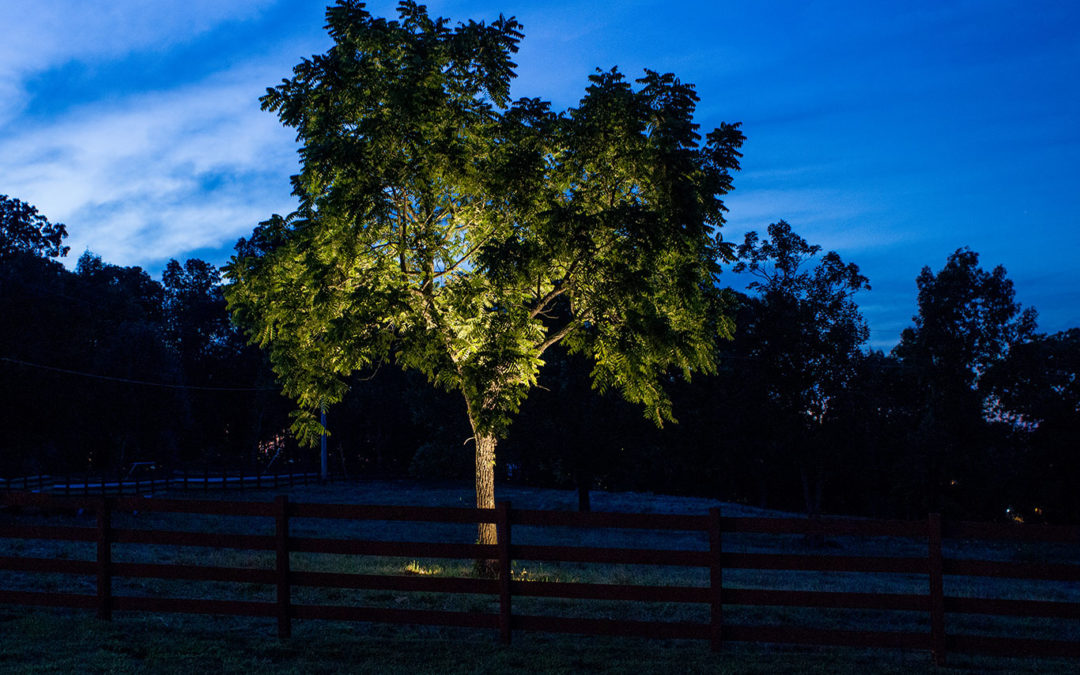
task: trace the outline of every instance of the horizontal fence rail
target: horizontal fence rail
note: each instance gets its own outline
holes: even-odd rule
[[[616,513],[581,513],[512,509],[508,502],[489,509],[314,504],[296,503],[283,496],[270,503],[127,497],[65,497],[37,492],[0,493],[0,506],[94,515],[93,526],[22,524],[17,516],[0,523],[0,539],[39,540],[94,545],[95,558],[84,560],[0,555],[0,571],[84,576],[95,579],[96,594],[0,589],[0,603],[93,610],[107,621],[114,611],[173,612],[276,618],[279,637],[290,637],[293,620],[319,619],[495,629],[506,643],[514,630],[705,640],[715,649],[730,641],[893,648],[929,650],[939,665],[951,651],[1012,655],[1080,658],[1080,642],[1036,638],[948,633],[948,614],[1080,620],[1080,602],[945,596],[944,577],[1003,578],[1073,583],[1080,581],[1080,565],[1073,562],[1016,562],[946,558],[942,540],[1014,541],[1080,544],[1080,528],[944,522],[934,513],[924,521],[725,517],[715,508],[706,516]],[[298,536],[293,528],[296,520],[423,522],[445,524],[495,523],[499,539],[496,545]],[[913,612],[929,619],[929,630],[841,630],[792,625],[750,625],[725,621],[724,614],[731,607],[775,607]],[[708,585],[697,586],[528,580],[512,576],[515,561],[663,566],[704,569]],[[875,593],[842,591],[756,589],[725,586],[725,573],[734,570],[902,575],[925,588],[923,593]],[[494,578],[375,574],[293,569],[293,554],[327,554],[419,559],[453,559],[497,562]],[[529,615],[513,610],[513,598],[549,598],[650,603],[691,603],[708,607],[708,622],[662,621]],[[779,554],[724,550],[725,538],[745,534],[757,536],[880,537],[904,540],[923,553],[916,556],[856,556],[822,553]],[[515,541],[514,528],[642,529],[691,534],[706,546],[700,550],[524,544]],[[489,597],[492,611],[451,611],[305,603],[294,600],[294,590],[310,588],[460,594]],[[273,589],[274,601],[140,597],[113,593],[113,580],[126,578],[258,584]],[[131,545],[198,547],[265,553],[268,566],[261,568],[112,560],[115,547]],[[263,518],[273,534],[229,534],[114,525],[114,514],[152,513]]]
[[[7,491],[44,493],[67,496],[105,496],[148,495],[165,490],[204,491],[237,491],[255,489],[275,489],[286,486],[303,485],[320,480],[319,473],[305,471],[293,471],[269,473],[248,472],[206,468],[202,471],[176,471],[168,476],[129,478],[84,475],[80,477],[43,475],[27,476],[9,479],[0,478],[0,492]],[[328,474],[328,479],[333,481],[333,476]]]

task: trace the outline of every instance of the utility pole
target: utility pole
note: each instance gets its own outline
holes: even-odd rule
[[[325,482],[328,478],[328,464],[327,445],[326,422],[326,416],[325,407],[321,407],[321,424],[323,428],[321,436],[321,469],[320,476],[322,481]]]

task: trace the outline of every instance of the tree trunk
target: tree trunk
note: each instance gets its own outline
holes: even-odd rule
[[[590,490],[593,479],[591,472],[579,468],[575,476],[577,485],[578,503],[578,512],[591,512],[590,494]]]
[[[476,434],[475,478],[476,506],[481,509],[495,509],[494,484],[495,451],[497,440],[493,434]],[[477,544],[492,545],[497,543],[496,527],[494,523],[479,523],[478,528]],[[478,571],[490,574],[496,571],[498,561],[494,560],[481,561],[477,560]]]

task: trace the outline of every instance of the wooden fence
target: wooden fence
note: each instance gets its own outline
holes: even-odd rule
[[[130,478],[83,475],[79,477],[68,475],[62,477],[43,474],[9,479],[0,478],[0,491],[15,491],[45,493],[67,496],[114,496],[151,494],[164,490],[204,491],[217,490],[274,489],[285,486],[303,485],[319,481],[319,474],[314,472],[296,471],[265,473],[206,468],[201,471],[175,471],[169,477]],[[328,473],[328,481],[333,482],[335,477]]]
[[[943,522],[933,513],[924,521],[723,517],[717,508],[704,515],[585,513],[512,509],[508,502],[491,509],[339,505],[291,502],[283,496],[270,503],[103,497],[86,499],[13,492],[0,495],[0,505],[49,509],[84,509],[97,515],[95,526],[0,525],[0,538],[97,543],[95,560],[0,557],[0,570],[85,575],[96,579],[96,594],[0,590],[0,603],[88,609],[107,621],[114,611],[180,612],[277,618],[278,635],[289,637],[293,620],[323,619],[473,627],[493,630],[508,643],[514,630],[705,640],[716,650],[729,641],[917,649],[930,651],[939,665],[950,650],[1016,656],[1080,657],[1080,643],[1066,640],[949,633],[947,617],[962,614],[1079,620],[1079,602],[955,597],[944,595],[945,576],[990,577],[1080,583],[1080,564],[1000,561],[950,558],[943,555],[943,538],[1079,543],[1080,528]],[[498,545],[361,540],[294,536],[289,525],[294,518],[496,524]],[[726,608],[752,606],[907,611],[929,617],[929,631],[823,629],[788,625],[749,625],[724,621]],[[675,566],[707,569],[707,586],[680,586],[516,580],[511,573],[513,561],[531,561]],[[725,574],[732,570],[806,571],[906,575],[925,580],[923,594],[772,590],[725,587]],[[498,560],[498,578],[479,578],[359,574],[293,569],[291,553],[322,553],[426,559]],[[708,607],[708,622],[649,621],[528,615],[513,611],[513,599],[527,597],[697,604]],[[925,556],[851,556],[825,553],[795,555],[724,550],[725,535],[749,534],[839,537],[888,537],[916,543]],[[489,595],[497,599],[498,612],[447,611],[294,603],[293,590],[300,587]],[[694,532],[707,547],[695,549],[616,548],[523,544],[514,541],[514,527],[620,528]],[[274,552],[273,569],[114,562],[113,546],[126,544],[216,547],[238,550]],[[114,578],[143,578],[264,584],[276,589],[273,602],[130,596],[112,593]],[[133,511],[272,518],[273,535],[233,534],[114,527],[113,513]]]

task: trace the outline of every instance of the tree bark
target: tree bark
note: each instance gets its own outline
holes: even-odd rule
[[[495,450],[498,439],[492,434],[476,434],[475,439],[476,446],[475,467],[475,479],[476,507],[482,509],[495,509],[494,484]],[[478,544],[497,544],[496,528],[494,523],[480,523],[478,527]]]

